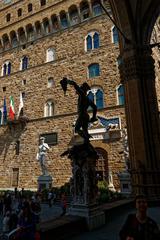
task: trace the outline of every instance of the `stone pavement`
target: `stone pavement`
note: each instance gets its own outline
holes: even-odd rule
[[[89,232],[82,233],[81,235],[70,238],[69,240],[117,240],[119,239],[118,234],[122,225],[126,218],[129,213],[134,212],[134,210],[123,211],[120,215],[115,216],[111,219],[110,219],[108,223],[107,223],[102,227],[96,230]],[[158,224],[160,227],[160,207],[154,207],[148,209],[148,215],[154,219]]]

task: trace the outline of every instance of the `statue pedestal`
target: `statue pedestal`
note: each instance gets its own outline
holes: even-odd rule
[[[118,175],[120,181],[121,193],[125,195],[126,196],[130,196],[131,192],[131,178],[130,173],[126,170],[127,171],[120,172]]]
[[[88,230],[92,230],[97,228],[105,224],[105,215],[104,213],[99,206],[92,206],[90,205],[88,206],[84,204],[80,205],[72,204],[70,208],[69,207],[68,215],[71,215],[85,217],[87,225]]]
[[[40,177],[39,175],[37,182],[38,180],[38,189],[42,189],[40,190],[45,189],[50,189],[52,186],[52,177],[49,175],[41,175]]]
[[[90,143],[85,143],[81,137],[77,136],[71,140],[70,145],[71,147],[69,151],[69,158],[71,159],[72,169],[73,176],[72,176],[70,184],[71,188],[71,192],[73,200],[70,208],[68,212],[69,215],[80,216],[85,217],[88,229],[91,230],[97,228],[105,223],[105,217],[104,213],[97,205],[97,194],[98,190],[97,185],[96,171],[95,169],[96,165],[96,161],[98,157],[97,153],[94,148]]]

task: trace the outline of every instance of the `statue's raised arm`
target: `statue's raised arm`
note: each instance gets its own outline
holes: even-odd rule
[[[97,108],[93,101],[92,101],[87,97],[87,93],[90,89],[90,86],[85,82],[80,86],[78,86],[78,85],[75,81],[67,79],[68,78],[63,78],[60,82],[61,85],[64,92],[64,94],[67,90],[67,86],[68,84],[72,85],[75,89],[77,94],[79,95],[78,100],[77,109],[78,107],[78,117],[75,126],[75,132],[76,132],[82,137],[85,139],[85,142],[88,142],[90,137],[91,137],[88,132],[88,123],[91,122],[97,121],[96,115],[97,111]],[[89,106],[91,107],[93,111],[93,115],[91,119],[90,118],[87,110]]]

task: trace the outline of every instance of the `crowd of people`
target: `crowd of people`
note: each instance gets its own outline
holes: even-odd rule
[[[7,192],[2,195],[0,195],[0,214],[2,221],[2,230],[3,234],[7,234],[15,230],[16,234],[16,239],[21,240],[29,240],[27,239],[35,240],[35,234],[37,234],[39,227],[41,212],[41,204],[44,200],[41,192],[37,192],[32,194],[26,194],[25,190],[17,191],[15,188],[15,191],[13,191]],[[59,205],[61,208],[61,216],[65,215],[66,211],[67,205],[66,195],[63,193],[58,196],[57,197],[53,189],[50,189],[45,197],[45,203],[48,203],[49,208],[51,208],[56,202],[58,197],[59,201]]]
[[[40,197],[37,193],[29,197],[24,195],[23,190],[20,192],[9,192],[4,194],[0,199],[0,212],[2,219],[2,230],[3,234],[9,233],[13,230],[17,229],[16,234],[19,235],[19,239],[27,240],[28,239],[35,239],[35,235],[37,228],[38,225],[40,221],[41,204],[39,203],[41,202]]]

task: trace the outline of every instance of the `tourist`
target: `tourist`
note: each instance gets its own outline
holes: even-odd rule
[[[62,211],[61,216],[65,215],[66,214],[67,204],[67,200],[65,194],[66,193],[62,193],[61,198],[61,205]]]
[[[5,233],[9,232],[9,225],[10,217],[10,213],[8,210],[5,214],[4,219],[3,217],[2,228],[3,233]]]
[[[136,195],[135,203],[137,212],[134,214],[129,214],[119,234],[120,238],[120,240],[160,240],[160,232],[158,227],[155,221],[147,215],[147,210],[148,206],[146,197],[143,195],[138,195],[137,197]]]

